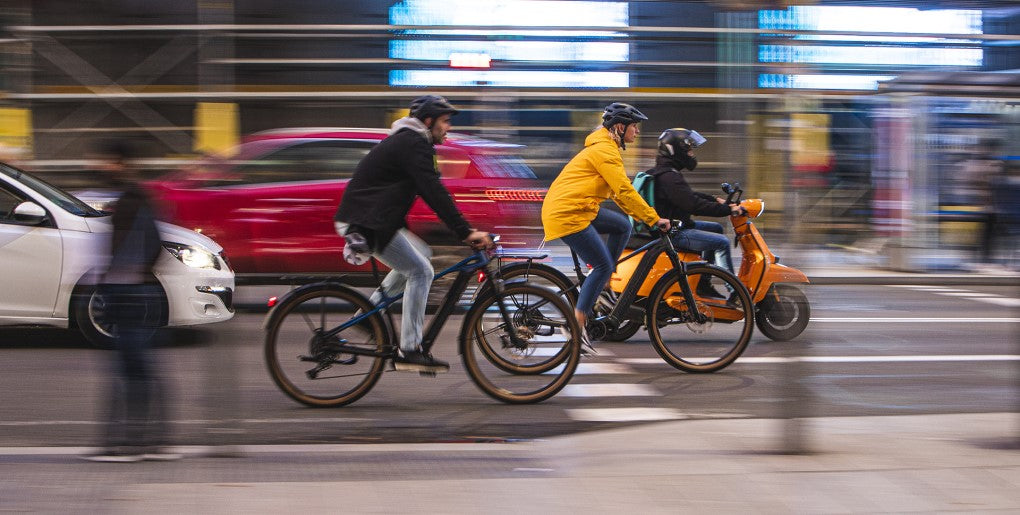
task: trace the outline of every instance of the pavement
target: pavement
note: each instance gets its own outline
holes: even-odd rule
[[[173,463],[93,464],[75,460],[82,448],[0,448],[0,509],[7,511],[49,512],[174,513],[598,513],[1020,513],[1020,412],[866,417],[749,419],[743,418],[671,420],[618,429],[583,433],[537,441],[476,443],[296,445],[181,448],[187,458]],[[968,271],[907,272],[890,270],[878,256],[831,248],[785,249],[790,263],[803,269],[814,284],[1020,284],[1018,271],[1003,268]],[[260,297],[263,287],[239,290],[239,296]]]
[[[977,413],[969,414],[791,419],[707,419],[671,421],[529,442],[475,443],[254,446],[230,448],[231,459],[203,455],[212,449],[188,448],[185,460],[166,463],[104,464],[77,462],[73,455],[83,449],[0,448],[0,504],[4,511],[128,513],[663,513],[1020,513],[1020,413]]]

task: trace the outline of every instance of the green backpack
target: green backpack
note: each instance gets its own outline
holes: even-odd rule
[[[649,206],[655,208],[654,196],[655,176],[642,171],[636,174],[632,182],[633,187]],[[634,228],[635,232],[650,232],[650,227],[646,224],[629,216],[629,218]]]

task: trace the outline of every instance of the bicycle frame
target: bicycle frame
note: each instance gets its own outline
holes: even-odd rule
[[[458,274],[437,311],[430,320],[423,335],[421,345],[424,352],[429,352],[445,323],[453,312],[457,302],[463,294],[473,273],[482,268],[492,268],[493,261],[486,251],[477,251],[475,254],[434,275],[433,281],[455,272]],[[321,338],[330,338],[378,313],[383,311],[403,297],[403,293],[393,296],[387,295],[380,285],[378,289],[383,298],[369,311],[355,316],[346,322],[323,333]],[[341,347],[345,353],[378,357],[390,357],[396,352],[396,348],[379,351],[343,345],[345,341],[341,339]],[[496,294],[503,292],[502,277],[497,270],[486,270],[493,277]],[[503,303],[497,302],[504,322],[508,325],[512,323]],[[524,346],[515,333],[510,333],[510,340],[516,346]],[[290,292],[292,294],[317,285],[310,285]],[[377,273],[377,265],[373,257],[373,271]],[[279,304],[285,304],[282,298]]]

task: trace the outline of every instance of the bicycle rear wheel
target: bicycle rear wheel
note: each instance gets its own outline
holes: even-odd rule
[[[369,352],[381,352],[391,346],[383,317],[377,313],[329,338],[325,333],[351,319],[359,312],[369,312],[373,307],[363,295],[340,284],[329,284],[299,292],[274,309],[267,325],[264,353],[268,369],[274,381],[283,392],[296,401],[312,407],[329,407],[346,405],[364,396],[381,376],[386,361],[383,357],[350,353],[343,350],[352,348]]]
[[[681,370],[698,373],[716,372],[732,364],[747,348],[754,326],[753,304],[748,292],[738,278],[724,269],[710,265],[692,265],[687,267],[687,279],[695,293],[697,311],[704,316],[703,320],[697,320],[693,311],[684,298],[678,282],[682,276],[675,269],[663,276],[652,290],[647,302],[646,327],[656,350],[666,362]]]
[[[503,402],[516,404],[540,402],[556,394],[569,382],[580,361],[580,330],[572,308],[555,291],[523,283],[507,285],[501,295],[490,294],[476,301],[466,315],[460,336],[460,350],[465,367],[473,382],[488,395]],[[503,303],[511,323],[505,323],[498,304]],[[517,335],[520,346],[515,346],[510,337],[511,331]]]

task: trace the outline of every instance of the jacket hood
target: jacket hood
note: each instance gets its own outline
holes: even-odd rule
[[[594,131],[587,136],[585,140],[585,148],[599,143],[606,142],[610,143],[615,147],[619,146],[609,133],[608,129],[601,127]]]
[[[428,129],[422,121],[416,118],[408,116],[397,120],[392,125],[390,131],[390,135],[394,134],[403,129],[410,129],[420,134],[429,144],[433,143],[433,139],[431,131]]]

